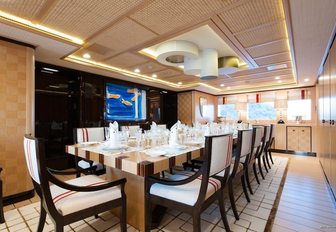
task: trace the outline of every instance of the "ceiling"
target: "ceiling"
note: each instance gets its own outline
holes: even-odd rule
[[[0,36],[36,45],[36,60],[135,82],[178,91],[189,89],[195,89],[215,94],[223,94],[314,85],[336,22],[336,1],[332,0],[317,1],[313,0],[192,0],[185,1],[173,0],[105,0],[99,1],[81,0],[0,0]],[[205,81],[196,76],[185,75],[181,69],[160,64],[155,59],[140,52],[144,48],[153,47],[163,42],[175,38],[198,41],[199,47],[215,44],[221,48],[219,54],[224,56],[226,51],[231,54],[236,54],[243,61],[248,64],[250,68],[228,75],[220,76],[214,80]],[[91,59],[83,58],[85,53],[91,54]],[[281,69],[271,69],[280,65]],[[138,68],[140,73],[133,72]]]

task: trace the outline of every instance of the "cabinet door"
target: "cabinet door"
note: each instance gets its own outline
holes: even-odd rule
[[[311,128],[309,127],[297,127],[299,139],[299,145],[298,150],[301,151],[311,152]]]
[[[330,131],[331,147],[330,151],[331,159],[331,176],[329,180],[331,184],[331,185],[335,195],[336,193],[336,138],[336,123],[335,125],[336,119],[336,78],[336,44],[334,41],[334,43],[329,54],[330,58],[330,64],[329,62],[330,70],[330,76],[333,78],[330,78],[330,102],[331,124]]]
[[[287,127],[287,150],[294,150],[294,151],[298,150],[299,146],[299,139],[298,135],[299,132],[297,127]]]

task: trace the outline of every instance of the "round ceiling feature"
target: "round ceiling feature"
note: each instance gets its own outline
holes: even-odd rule
[[[170,66],[178,66],[183,65],[185,57],[193,58],[197,58],[199,54],[198,47],[198,46],[191,42],[185,41],[180,40],[182,41],[176,40],[178,41],[170,41],[162,43],[156,50],[157,56],[157,61],[161,63],[162,64]]]
[[[219,58],[218,62],[219,66],[219,71],[220,75],[228,75],[236,72],[239,71],[239,61],[238,57],[232,56],[227,56]]]
[[[209,48],[202,50],[202,62],[201,77],[199,77],[203,80],[212,80],[217,78],[218,76],[218,53],[216,49]]]
[[[200,57],[194,59],[194,58],[185,57],[184,64],[184,73],[187,75],[200,75],[201,71],[202,61]]]

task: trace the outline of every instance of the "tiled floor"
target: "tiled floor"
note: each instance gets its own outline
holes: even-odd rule
[[[293,231],[336,231],[336,210],[335,203],[327,186],[323,172],[319,163],[318,158],[312,157],[293,156],[290,160],[285,184],[283,189],[272,229],[272,231],[280,232]]]
[[[336,228],[326,228],[325,226],[333,226],[336,216],[336,211],[326,187],[319,164],[317,163],[316,158],[287,156],[291,158],[287,178],[273,225],[268,220],[270,217],[274,203],[279,201],[277,195],[287,164],[288,159],[283,156],[275,158],[275,163],[260,186],[259,186],[253,178],[252,187],[255,192],[251,197],[251,203],[248,204],[241,190],[236,192],[237,203],[237,207],[240,213],[240,220],[236,221],[230,208],[229,202],[227,199],[228,217],[230,225],[232,231],[265,231],[265,229],[275,231],[336,231]],[[21,202],[11,206],[6,206],[5,210],[6,224],[0,224],[0,231],[36,231],[39,207],[38,198],[35,198],[30,201]],[[92,217],[66,227],[66,231],[119,231],[118,219],[108,212],[100,215],[98,219]],[[156,231],[192,231],[192,220],[189,215],[173,210],[168,210],[161,223]],[[202,215],[202,231],[224,231],[223,225],[221,221],[220,213],[217,204],[212,204]],[[53,231],[53,225],[48,218],[44,231]],[[129,226],[127,231],[136,231],[133,227]],[[239,185],[234,189],[241,189]]]

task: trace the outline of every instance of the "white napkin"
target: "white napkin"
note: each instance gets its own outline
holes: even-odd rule
[[[109,139],[107,143],[108,147],[115,147],[119,145],[119,141],[118,130],[119,127],[117,122],[115,120],[113,123],[109,123]]]
[[[178,145],[178,133],[177,128],[173,128],[170,130],[169,141],[169,145],[171,146]]]
[[[153,121],[151,126],[151,130],[156,130],[157,128],[157,124]]]
[[[181,121],[179,120],[171,127],[171,131],[173,129],[177,129],[181,127]]]

